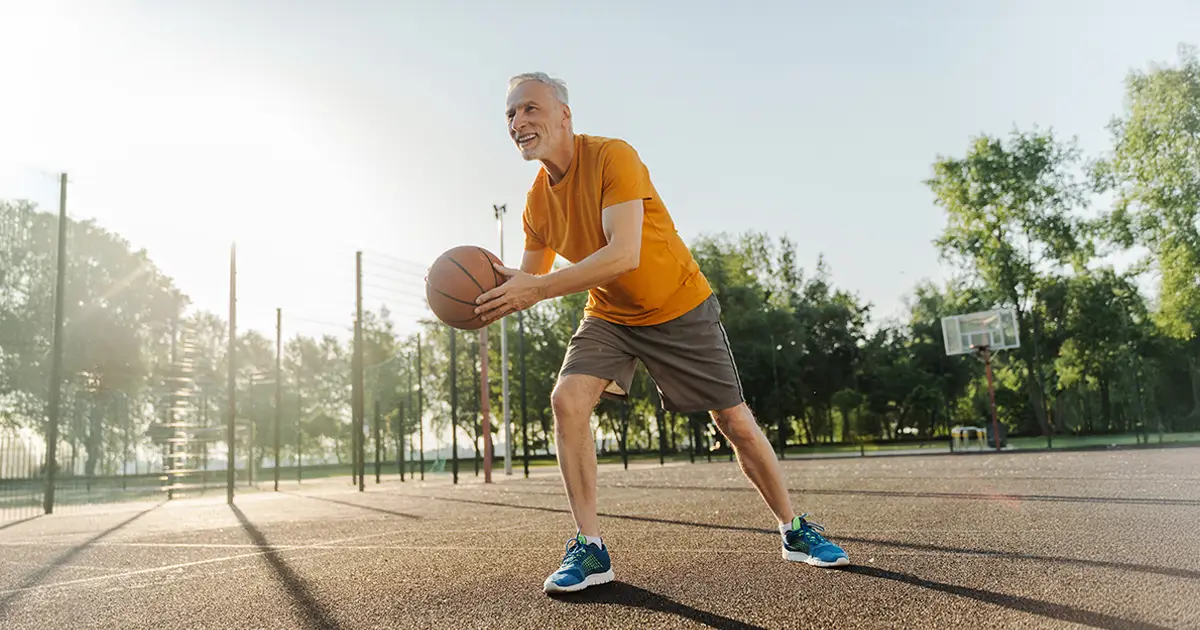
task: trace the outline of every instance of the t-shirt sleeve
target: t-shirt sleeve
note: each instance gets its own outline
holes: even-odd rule
[[[522,214],[522,221],[525,240],[524,249],[527,251],[536,251],[546,248],[545,241],[538,233],[532,221],[532,208],[529,200],[527,199],[526,207]]]
[[[649,199],[654,197],[647,170],[634,148],[624,141],[615,140],[607,143],[602,152],[602,180],[601,209],[636,199]]]

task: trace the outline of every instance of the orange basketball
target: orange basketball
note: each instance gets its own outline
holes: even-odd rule
[[[492,263],[503,264],[501,260],[489,251],[478,246],[464,245],[449,249],[437,258],[429,269],[426,278],[426,298],[431,309],[440,320],[448,325],[461,330],[475,330],[484,326],[484,322],[474,313],[477,297],[503,283],[508,279],[493,268]]]

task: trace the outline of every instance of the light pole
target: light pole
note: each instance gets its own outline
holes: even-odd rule
[[[504,457],[505,475],[512,475],[512,462],[511,455],[513,442],[512,435],[511,420],[509,410],[509,394],[506,327],[506,318],[500,318],[501,344],[502,401],[502,408],[505,438],[505,452]],[[493,204],[495,218],[498,222],[500,241],[500,260],[504,260],[504,228],[503,218],[506,211],[506,204],[497,205]]]

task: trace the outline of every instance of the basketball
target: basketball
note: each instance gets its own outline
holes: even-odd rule
[[[501,260],[489,251],[478,246],[462,245],[447,250],[436,259],[429,269],[426,278],[426,298],[430,308],[441,321],[448,325],[461,330],[477,330],[485,324],[473,311],[477,306],[475,299],[508,279],[493,268],[492,263],[503,264]]]

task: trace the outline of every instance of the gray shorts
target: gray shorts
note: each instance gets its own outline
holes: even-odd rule
[[[744,402],[742,386],[725,330],[720,321],[721,308],[715,293],[692,310],[671,321],[649,326],[624,326],[595,317],[585,317],[570,341],[559,375],[584,374],[612,381],[602,396],[623,401],[632,383],[638,359],[642,362],[659,390],[664,408],[671,412],[688,413],[726,409]]]

